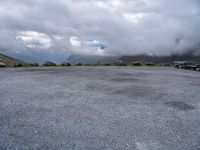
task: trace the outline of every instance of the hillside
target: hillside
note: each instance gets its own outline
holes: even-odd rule
[[[149,56],[145,55],[131,56],[103,56],[85,55],[72,55],[67,59],[71,64],[75,64],[78,62],[84,64],[93,64],[100,63],[104,64],[109,63],[111,64],[119,60],[123,61],[129,64],[133,62],[139,61],[144,62],[151,62],[157,64],[167,63],[172,64],[175,62],[173,61],[188,61],[196,63],[200,63],[200,56],[183,55],[181,56],[177,55],[167,56]]]
[[[16,59],[12,57],[1,54],[0,55],[0,62],[4,63],[7,67],[13,67],[17,64],[26,64],[26,62]]]
[[[160,64],[161,63],[166,63],[173,64],[174,61],[189,61],[197,63],[200,63],[200,56],[183,55],[183,56],[176,55],[170,56],[151,56],[140,55],[136,56],[123,56],[119,58],[121,60],[128,63],[134,62],[136,61],[151,62]]]

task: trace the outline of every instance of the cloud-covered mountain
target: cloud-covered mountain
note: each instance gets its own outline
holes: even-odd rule
[[[79,63],[84,64],[99,64],[97,63],[104,64],[112,64],[112,63],[117,61],[120,57],[121,56],[107,56],[91,55],[71,55],[71,56],[67,58],[67,61],[71,64],[75,64]]]
[[[33,50],[29,49],[28,51],[3,51],[2,53],[9,56],[25,61],[29,63],[37,63],[42,64],[47,61],[52,61],[59,64],[66,60],[70,55],[68,52],[64,51],[58,51],[56,52],[48,50],[41,50],[43,51]]]
[[[8,53],[16,53],[15,51],[28,54],[30,50],[42,55],[43,51],[56,54],[62,51],[73,54],[106,55],[135,55],[139,54],[158,55],[166,55],[192,53],[196,55],[200,55],[200,31],[198,30],[200,22],[200,0],[13,0],[0,0],[0,49],[12,51]]]

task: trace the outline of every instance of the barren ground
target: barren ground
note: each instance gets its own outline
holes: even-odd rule
[[[136,150],[195,150],[200,149],[200,72],[181,70],[165,67],[89,67],[68,67],[44,68],[20,68],[0,69],[0,149],[17,149],[21,150],[30,149],[61,149],[65,150],[69,149],[82,150],[108,149],[119,150],[123,149]]]

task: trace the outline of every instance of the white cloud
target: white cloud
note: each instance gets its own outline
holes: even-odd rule
[[[65,49],[70,52],[83,53],[98,53],[97,48],[89,46],[85,43],[88,39],[97,40],[106,45],[106,49],[102,50],[104,54],[125,55],[131,55],[144,53],[147,54],[166,55],[176,53],[181,53],[192,51],[200,50],[200,35],[198,31],[200,20],[200,4],[199,0],[66,0],[0,0],[0,49],[15,50],[30,48],[50,49],[56,52],[60,50]],[[176,42],[178,38],[182,42]]]
[[[113,13],[118,10],[121,6],[122,4],[121,0],[106,0],[108,1],[100,0],[95,0],[97,1],[93,1],[93,5],[99,7],[101,9],[103,9],[109,11]]]
[[[125,13],[124,15],[123,13],[123,17],[128,21],[134,23],[139,23],[139,21],[146,15],[143,13],[133,14],[129,13]]]
[[[77,38],[79,37],[73,36],[71,37],[70,38],[70,42],[73,47],[80,47],[81,45],[81,43],[79,39]]]
[[[53,38],[56,40],[63,40],[64,38],[64,36],[60,35],[53,35]]]
[[[51,47],[53,45],[52,42],[51,38],[46,34],[45,33],[41,33],[34,31],[21,31],[17,37],[16,38],[17,40],[21,40],[25,42],[28,48],[40,48],[47,49]]]
[[[105,51],[103,49],[99,48],[97,48],[96,53],[98,55],[105,55]]]

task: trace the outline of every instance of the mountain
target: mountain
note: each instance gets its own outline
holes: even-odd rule
[[[33,50],[29,49],[28,51],[22,51],[19,53],[16,51],[7,51],[1,52],[5,55],[10,56],[14,58],[16,58],[20,60],[22,60],[29,63],[37,63],[42,64],[47,61],[51,61],[59,64],[66,60],[66,58],[70,56],[70,54],[69,53],[65,51],[61,51],[53,52],[50,50],[45,50],[41,51],[37,50]]]
[[[67,61],[71,64],[81,63],[82,64],[95,64],[99,63],[104,64],[110,63],[109,64],[113,63],[119,59],[121,57],[119,56],[105,56],[89,55],[71,55],[71,56],[67,58]]]
[[[28,64],[26,62],[19,60],[9,56],[3,55],[5,54],[0,54],[0,63],[5,64],[5,66],[9,67],[13,67],[18,64]]]
[[[156,64],[160,64],[164,63],[173,64],[175,60],[176,61],[188,61],[196,63],[200,63],[200,56],[184,55],[180,55],[162,56],[150,56],[146,55],[128,56],[104,56],[86,55],[71,55],[67,60],[68,62],[72,64],[76,64],[78,62],[84,64],[95,64],[99,63],[104,64],[108,64],[106,63],[112,64],[117,61],[120,60],[129,64],[130,64],[133,62],[141,61],[142,62],[151,62]]]
[[[185,55],[179,56],[181,55],[164,56],[151,56],[143,55],[139,55],[137,56],[123,56],[119,58],[121,60],[125,62],[130,63],[138,61],[147,62],[158,63],[156,64],[166,63],[173,64],[174,61],[190,61],[196,63],[200,63],[200,56]]]

